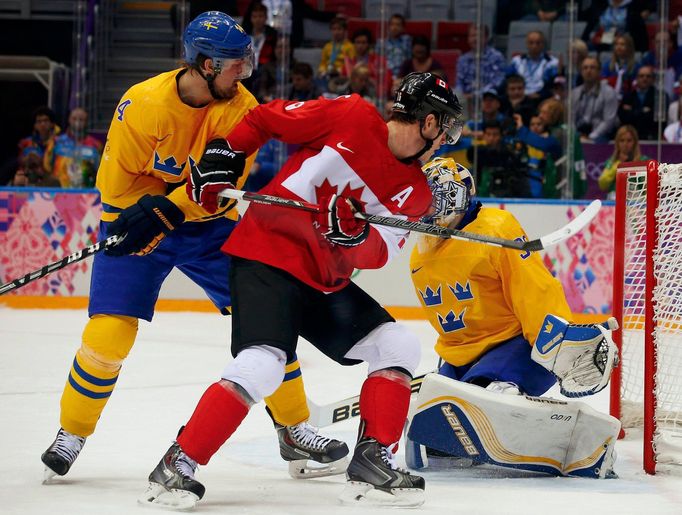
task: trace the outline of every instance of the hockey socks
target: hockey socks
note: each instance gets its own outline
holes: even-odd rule
[[[408,411],[411,391],[409,382],[410,378],[405,373],[390,369],[385,369],[370,374],[363,384],[360,396],[360,415],[365,423],[363,437],[373,437],[384,446],[390,446],[399,440],[404,426]]]
[[[240,391],[238,386],[230,382],[222,381],[212,385],[205,391],[188,423],[177,439],[178,444],[187,455],[202,465],[206,465],[210,459],[227,440],[241,423],[248,413],[250,406],[248,401]]]

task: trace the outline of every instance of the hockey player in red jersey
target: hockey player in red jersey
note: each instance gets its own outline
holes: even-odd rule
[[[390,316],[374,299],[349,280],[353,269],[380,268],[401,249],[409,233],[399,229],[371,226],[353,216],[355,210],[418,221],[431,207],[431,194],[418,159],[428,157],[443,141],[454,142],[459,138],[461,106],[445,81],[429,73],[408,74],[397,90],[392,120],[384,122],[375,108],[356,95],[302,102],[275,101],[255,108],[226,137],[231,152],[224,154],[224,170],[240,169],[241,155],[249,155],[270,138],[301,146],[262,193],[320,204],[320,214],[252,204],[223,248],[232,257],[231,282],[233,293],[232,353],[236,358],[225,367],[220,380],[206,389],[186,427],[149,477],[150,487],[141,501],[185,509],[197,503],[206,489],[193,477],[197,464],[206,464],[246,417],[250,407],[271,393],[282,380],[286,358],[295,352],[299,335],[342,366],[368,362],[368,376],[363,385],[360,398],[361,424],[353,457],[347,471],[348,482],[340,501],[352,503],[369,494],[381,503],[414,507],[423,503],[424,480],[395,466],[390,447],[399,440],[406,418],[410,395],[410,380],[420,360],[419,340]],[[200,205],[214,203],[217,192],[233,185],[213,179],[214,174],[202,173],[201,162],[193,172],[187,192]]]

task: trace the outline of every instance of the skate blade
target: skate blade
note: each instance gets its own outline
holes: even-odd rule
[[[157,483],[150,483],[148,488],[144,494],[138,498],[138,504],[148,507],[173,510],[178,511],[190,511],[194,509],[200,497],[188,491],[175,489],[169,490]]]
[[[53,484],[55,483],[54,478],[58,476],[58,474],[47,466],[44,467],[44,468],[42,484],[45,485]]]
[[[399,507],[404,508],[415,508],[421,506],[425,501],[424,490],[416,488],[393,488],[390,493],[375,489],[373,485],[367,483],[352,481],[348,481],[344,490],[338,499],[342,505],[353,506]]]
[[[292,478],[297,479],[308,479],[331,476],[345,473],[349,463],[348,458],[344,457],[336,461],[324,464],[319,463],[312,460],[296,460],[289,462],[289,473]]]

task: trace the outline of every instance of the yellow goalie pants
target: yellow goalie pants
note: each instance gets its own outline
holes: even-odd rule
[[[73,434],[84,437],[91,435],[103,410],[115,387],[122,364],[133,346],[138,328],[138,318],[115,315],[94,315],[87,324],[82,336],[82,344],[75,356],[62,394],[60,423],[62,428]],[[276,422],[282,425],[294,425],[309,419],[309,414],[301,372],[297,359],[286,364],[285,377],[280,387],[271,395],[265,401]]]

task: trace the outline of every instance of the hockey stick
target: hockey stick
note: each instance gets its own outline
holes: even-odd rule
[[[309,423],[316,427],[325,427],[341,421],[356,417],[360,415],[359,402],[360,396],[357,395],[352,397],[321,406],[308,399],[307,400],[310,413]],[[410,381],[411,389],[411,393],[416,393],[418,392],[425,377],[426,373],[415,377]]]
[[[365,219],[369,223],[402,229],[431,235],[443,238],[451,238],[476,242],[528,252],[536,252],[565,241],[582,230],[596,215],[602,206],[600,200],[594,200],[574,219],[559,229],[540,238],[529,241],[510,240],[494,236],[479,234],[418,222],[414,222],[393,217],[388,217],[359,212],[355,213],[355,218]],[[320,207],[312,203],[233,189],[226,189],[219,193],[220,197],[292,208],[316,213],[320,213]]]
[[[116,244],[119,238],[119,235],[113,235],[103,241],[98,242],[88,247],[86,247],[57,261],[44,266],[38,270],[29,273],[24,276],[0,285],[0,295],[4,294],[22,287],[55,271],[63,268],[70,264],[78,262],[105,249],[106,247]]]

